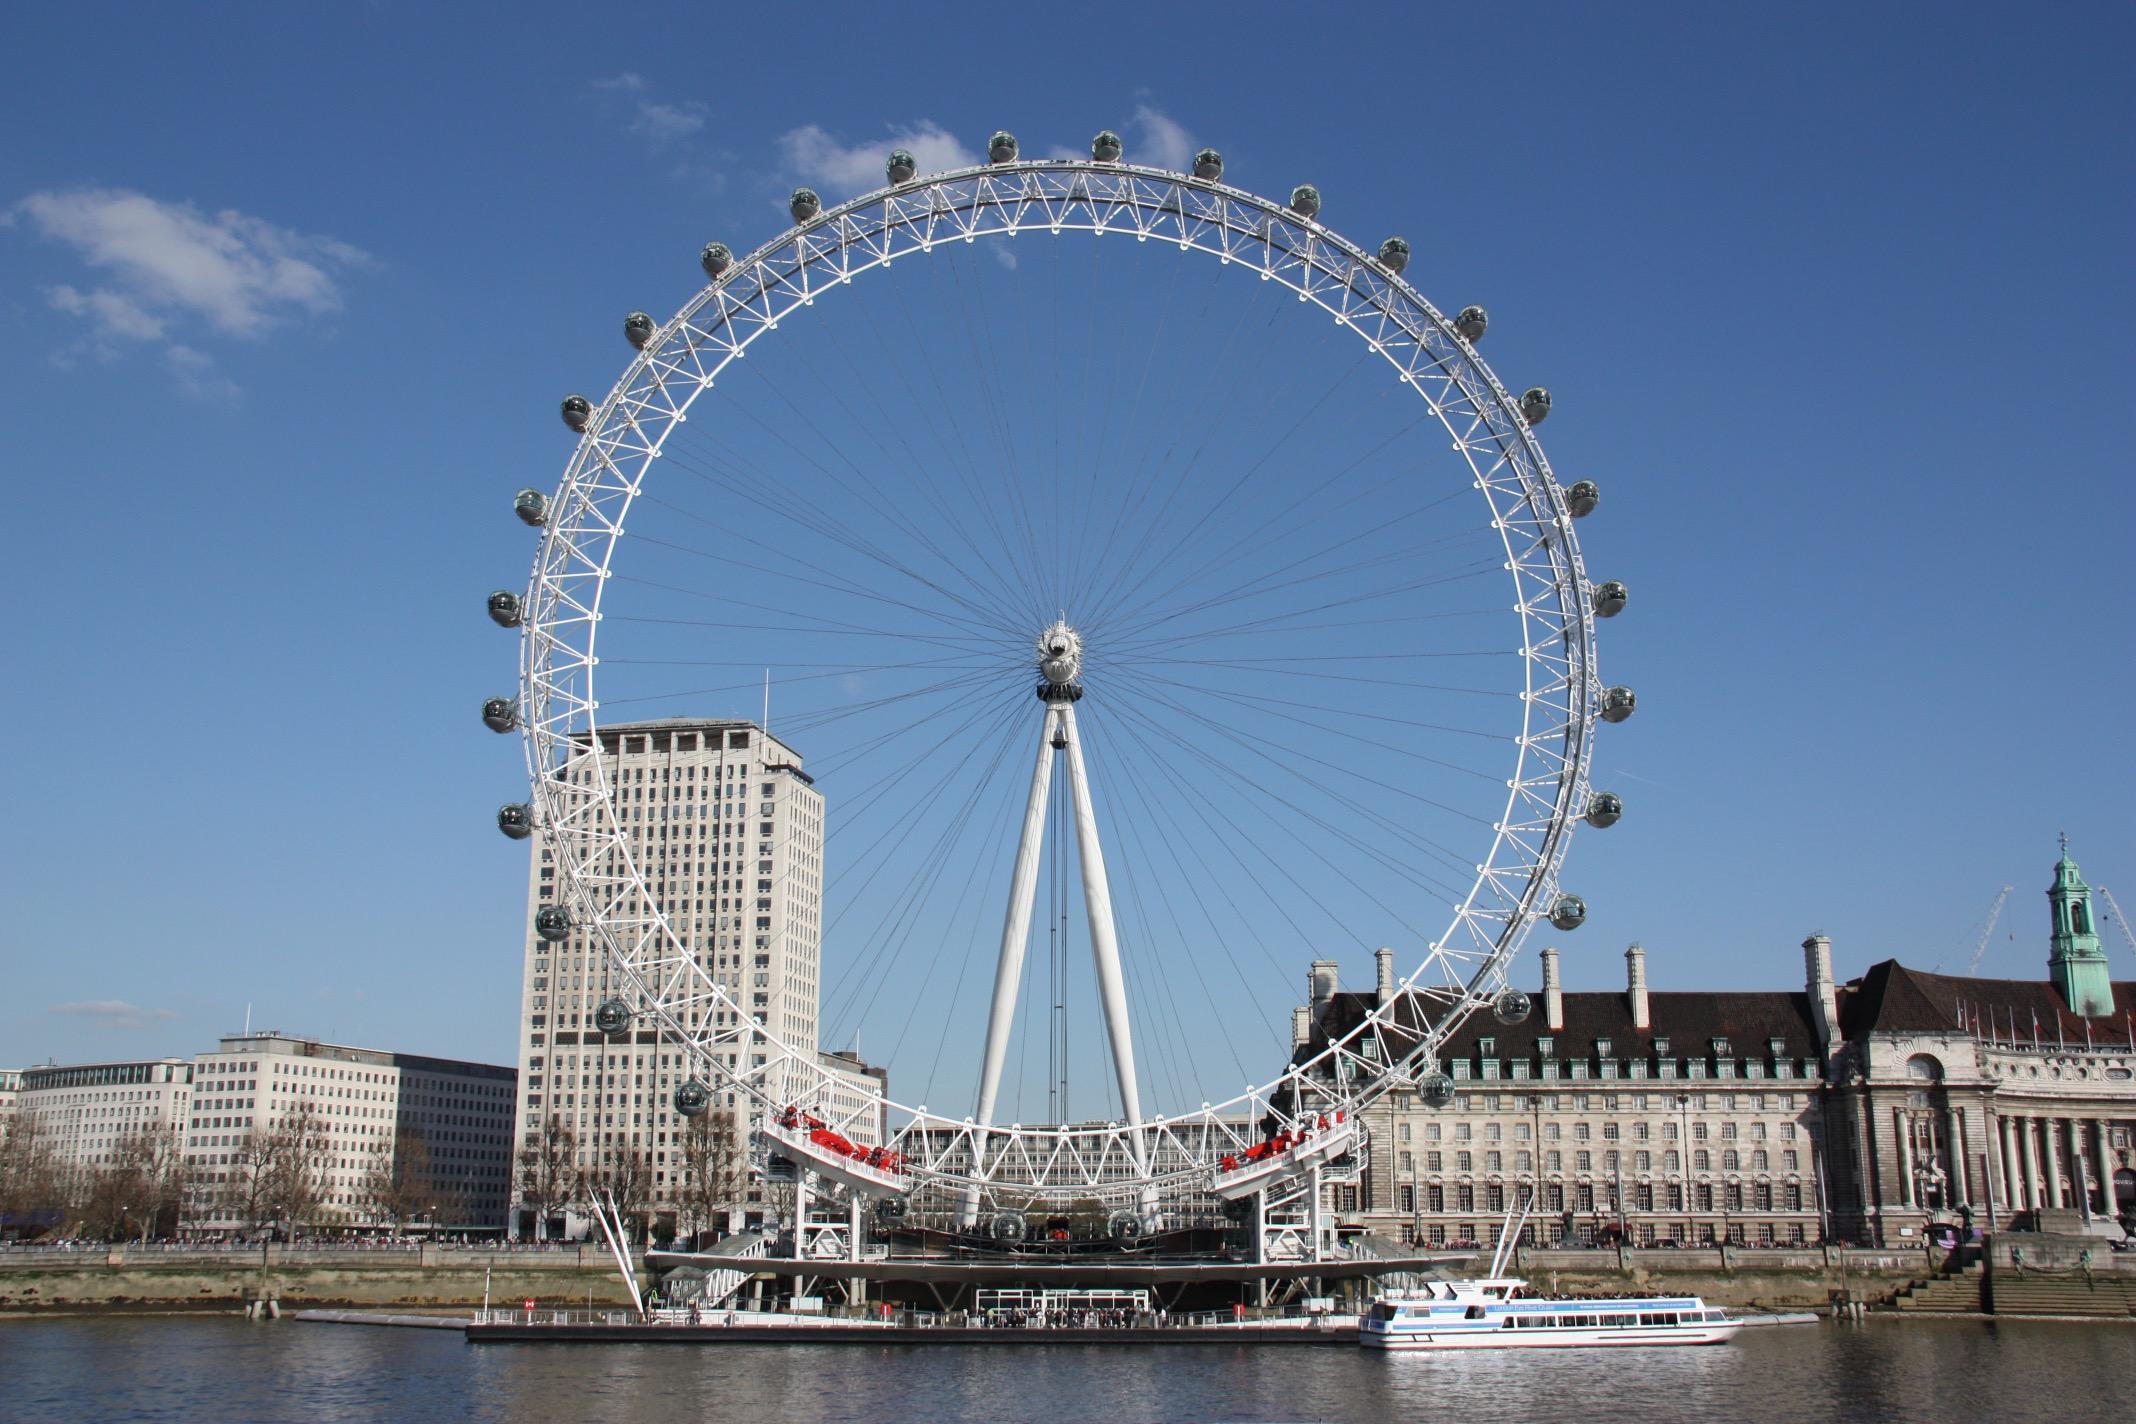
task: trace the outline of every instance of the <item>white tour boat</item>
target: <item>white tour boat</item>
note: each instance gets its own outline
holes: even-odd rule
[[[1433,1283],[1422,1291],[1382,1295],[1360,1316],[1359,1341],[1363,1347],[1389,1350],[1684,1345],[1724,1344],[1741,1325],[1694,1296],[1634,1297],[1580,1300],[1522,1296],[1520,1280],[1501,1278]]]
[[[1503,1275],[1519,1225],[1510,1211],[1485,1278],[1429,1282],[1420,1290],[1383,1293],[1359,1316],[1359,1343],[1366,1348],[1394,1350],[1597,1347],[1722,1344],[1733,1338],[1741,1324],[1694,1296],[1673,1296],[1570,1299],[1523,1295],[1526,1282]],[[1524,1205],[1518,1221],[1528,1216]]]

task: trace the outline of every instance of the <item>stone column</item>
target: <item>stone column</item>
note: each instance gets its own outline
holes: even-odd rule
[[[1946,1148],[1947,1178],[1953,1202],[1961,1205],[1970,1203],[1969,1169],[1962,1115],[1959,1109],[1954,1107],[1946,1111]]]
[[[2102,1119],[2093,1124],[2097,1135],[2097,1158],[2099,1167],[2102,1213],[2110,1218],[2116,1215],[2118,1206],[2114,1185],[2115,1159],[2110,1143],[2110,1130],[2108,1121]]]
[[[1898,1161],[1900,1180],[1899,1202],[1909,1206],[1915,1205],[1914,1166],[1911,1139],[1909,1114],[1905,1108],[1896,1108],[1892,1113],[1897,1132]]]
[[[2023,1209],[2021,1170],[2017,1152],[2014,1120],[2010,1116],[1998,1114],[1997,1119],[2002,1185],[2002,1200],[2005,1207],[2015,1210]]]
[[[2048,1118],[2042,1120],[2041,1127],[2044,1144],[2044,1167],[2048,1201],[2053,1209],[2062,1209],[2067,1205],[2063,1191],[2060,1154],[2056,1140],[2058,1119]]]
[[[2019,1119],[2019,1131],[2023,1155],[2026,1210],[2037,1212],[2044,1203],[2041,1182],[2038,1137],[2034,1119],[2028,1116]]]

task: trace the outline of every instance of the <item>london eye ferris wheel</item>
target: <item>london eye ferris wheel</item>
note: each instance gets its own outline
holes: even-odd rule
[[[1471,1013],[1526,1017],[1507,970],[1537,921],[1572,931],[1587,908],[1559,879],[1574,826],[1614,824],[1622,801],[1589,785],[1596,726],[1630,716],[1634,694],[1599,678],[1595,626],[1625,607],[1625,586],[1588,577],[1574,528],[1600,501],[1594,481],[1560,482],[1537,439],[1550,393],[1512,394],[1480,357],[1484,309],[1442,314],[1410,283],[1404,238],[1362,248],[1323,223],[1311,185],[1278,202],[1230,184],[1214,149],[1181,173],[1130,163],[1109,131],[1083,157],[1026,159],[1002,132],[981,164],[926,176],[907,152],[888,155],[885,187],[832,207],[797,189],[790,228],[746,254],[707,244],[701,285],[666,320],[631,312],[626,366],[604,396],[562,402],[576,445],[553,492],[521,491],[516,509],[540,534],[526,591],[491,594],[491,618],[520,632],[519,692],[484,705],[486,724],[522,736],[532,795],[499,812],[507,835],[537,838],[556,871],[536,932],[606,961],[608,995],[582,1015],[600,1033],[652,1027],[681,1059],[668,1099],[686,1117],[731,1102],[766,1144],[863,1198],[1019,1207],[1095,1200],[1146,1222],[1173,1200],[1254,1193],[1359,1145],[1359,1112],[1390,1090],[1446,1101],[1440,1049]],[[752,1003],[721,912],[759,891],[755,846],[689,845],[681,870],[650,864],[599,734],[639,718],[747,707],[767,666],[778,670],[779,740],[803,753],[827,811],[820,842],[824,1031],[888,1040],[893,1093],[875,1121],[838,1105],[822,1055]],[[1325,1033],[1297,1032],[1290,1007],[1308,960],[1391,948],[1396,990]]]

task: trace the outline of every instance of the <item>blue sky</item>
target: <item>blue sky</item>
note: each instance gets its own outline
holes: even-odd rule
[[[510,1061],[526,861],[487,824],[520,777],[516,749],[479,729],[472,708],[511,680],[513,648],[477,611],[484,591],[523,579],[530,542],[507,508],[513,488],[552,485],[570,451],[554,402],[620,372],[624,311],[672,312],[696,287],[695,251],[715,235],[743,249],[776,233],[797,180],[842,197],[867,183],[896,135],[947,154],[1005,126],[1042,151],[1122,128],[1136,157],[1214,142],[1242,187],[1321,186],[1329,224],[1362,241],[1407,234],[1413,282],[1440,306],[1489,305],[1487,356],[1509,383],[1557,393],[1545,441],[1559,470],[1601,480],[1606,507],[1581,530],[1595,572],[1631,583],[1633,608],[1605,628],[1604,670],[1641,690],[1640,716],[1605,739],[1599,776],[1633,804],[1622,826],[1578,839],[1569,876],[1593,915],[1564,946],[1574,987],[1620,983],[1623,945],[1643,941],[1656,987],[1796,985],[1805,933],[1830,931],[1844,973],[1888,956],[1961,969],[1997,888],[2017,885],[1983,971],[2037,973],[2055,832],[2066,829],[2090,879],[2136,894],[2128,611],[2131,171],[2126,8],[1521,8],[1488,17],[1234,7],[1142,13],[1110,33],[1011,12],[849,10],[786,20],[650,5],[613,24],[582,8],[475,13],[380,5],[240,14],[90,5],[15,15],[0,121],[0,369],[12,394],[13,658],[0,1063],[201,1050],[243,1021],[349,1041]]]

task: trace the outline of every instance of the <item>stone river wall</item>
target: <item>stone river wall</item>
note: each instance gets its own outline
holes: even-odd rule
[[[487,1286],[492,1302],[515,1303],[530,1298],[547,1307],[595,1305],[628,1304],[628,1296],[605,1249],[599,1247],[519,1250],[417,1246],[349,1250],[265,1245],[230,1250],[146,1247],[97,1247],[85,1250],[0,1249],[0,1313],[117,1309],[233,1311],[256,1299],[277,1299],[285,1306],[479,1306]]]

